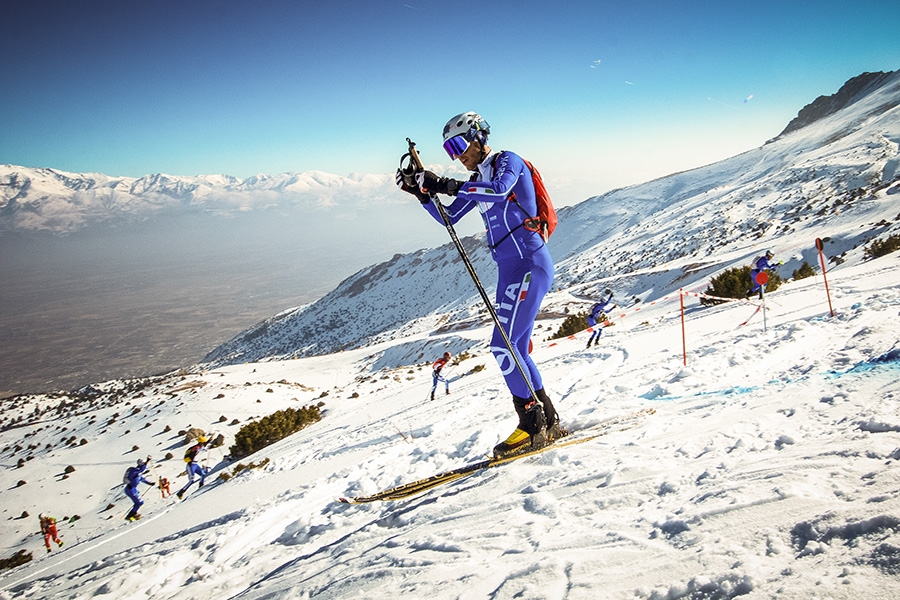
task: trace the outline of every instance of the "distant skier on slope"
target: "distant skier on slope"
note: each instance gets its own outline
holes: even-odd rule
[[[64,544],[59,538],[57,528],[57,522],[55,518],[49,515],[39,514],[40,526],[47,552],[51,553],[51,547],[50,543],[51,539],[61,548]]]
[[[446,394],[450,395],[449,386],[449,382],[441,373],[442,370],[451,358],[450,352],[444,352],[443,356],[435,361],[432,366],[433,370],[432,375],[433,381],[433,385],[431,389],[431,400],[434,401],[435,392],[439,382],[444,382]]]
[[[207,449],[210,439],[206,436],[200,436],[195,444],[190,447],[185,453],[184,460],[187,464],[185,469],[188,476],[188,482],[175,494],[180,500],[193,483],[195,476],[199,476],[199,488],[202,488],[204,484],[207,470],[197,462],[197,458],[200,452]]]
[[[171,494],[170,487],[170,483],[168,479],[164,477],[160,477],[158,480],[158,486],[160,490],[162,499],[164,499]]]
[[[774,270],[776,265],[772,265],[769,261],[774,257],[774,253],[768,249],[764,255],[756,257],[753,261],[750,274],[751,278],[752,288],[747,292],[746,297],[749,298],[756,293],[759,292],[760,300],[762,297],[762,287],[757,281],[757,275],[764,270]]]
[[[476,207],[480,212],[487,231],[487,242],[498,267],[498,281],[495,299],[496,312],[516,356],[512,357],[501,332],[496,327],[491,342],[491,349],[512,395],[519,422],[514,432],[494,448],[494,456],[501,457],[532,447],[538,447],[563,435],[556,410],[545,391],[541,376],[529,353],[532,330],[541,302],[553,283],[554,267],[549,251],[539,228],[534,228],[534,215],[539,214],[532,171],[521,157],[510,151],[493,152],[487,143],[491,128],[481,116],[472,111],[452,117],[443,128],[444,149],[451,159],[460,161],[472,174],[468,182],[441,177],[426,169],[416,172],[411,182],[402,169],[397,171],[397,184],[402,190],[415,195],[434,219],[443,224],[443,216],[428,194],[437,193],[454,196],[453,202],[443,208],[452,226]],[[515,359],[526,373],[520,372]]]
[[[125,494],[132,500],[133,504],[132,510],[126,515],[125,519],[133,521],[140,518],[139,509],[144,503],[137,488],[140,483],[144,483],[152,486],[156,484],[144,478],[144,474],[147,470],[150,459],[149,455],[146,460],[142,459],[138,459],[136,465],[127,469],[124,477],[125,489]]]
[[[613,308],[616,304],[613,300],[613,291],[607,288],[604,292],[606,297],[592,306],[590,314],[586,318],[587,324],[591,327],[593,331],[587,343],[587,349],[594,345],[599,345],[601,335],[604,327],[603,323],[607,322],[606,313]]]

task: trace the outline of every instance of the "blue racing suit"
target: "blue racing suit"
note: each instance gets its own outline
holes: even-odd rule
[[[586,322],[593,330],[587,344],[588,348],[595,340],[599,344],[599,339],[602,334],[603,326],[597,327],[601,316],[611,309],[615,304],[610,295],[609,297],[601,302],[596,303],[592,308],[591,312],[586,318]]]
[[[761,290],[761,286],[756,280],[757,275],[764,270],[774,270],[775,266],[770,264],[765,255],[763,255],[754,260],[750,274],[751,276],[752,287],[748,294],[748,296]]]
[[[533,326],[542,301],[552,283],[555,269],[549,251],[540,234],[525,227],[525,221],[538,214],[531,172],[520,156],[505,150],[488,156],[478,167],[477,180],[462,183],[454,201],[444,209],[452,225],[466,214],[477,207],[486,227],[487,241],[498,267],[498,280],[494,307],[534,391],[543,389],[542,377],[528,352]],[[510,391],[519,398],[531,398],[531,392],[510,354],[499,331],[495,328],[490,346]],[[433,202],[422,205],[438,222],[444,223]]]
[[[125,489],[125,494],[133,501],[133,507],[128,515],[133,516],[137,514],[140,507],[145,503],[141,500],[138,486],[141,482],[152,486],[153,484],[146,480],[143,476],[147,469],[147,465],[146,464],[130,468],[127,472],[127,481]]]

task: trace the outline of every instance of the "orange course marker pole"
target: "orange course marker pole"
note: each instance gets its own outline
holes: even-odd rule
[[[826,273],[826,264],[823,252],[823,243],[820,238],[816,238],[815,243],[818,251],[820,263],[822,268],[822,272],[829,306],[830,316],[834,318],[834,315]]]
[[[684,303],[684,296],[683,289],[680,289],[679,292],[680,307],[681,317],[681,323],[683,343],[683,363],[685,367],[687,363],[686,348],[685,318]]]

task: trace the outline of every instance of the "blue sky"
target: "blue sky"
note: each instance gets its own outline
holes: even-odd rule
[[[476,109],[492,124],[492,146],[517,151],[540,167],[562,205],[597,193],[719,160],[758,146],[778,134],[807,102],[836,91],[846,80],[863,72],[900,69],[900,3],[896,0],[848,2],[811,1],[553,2],[398,0],[307,2],[299,0],[82,1],[8,0],[3,10],[0,163],[130,176],[161,172],[177,175],[224,173],[243,178],[259,173],[318,170],[339,174],[393,172],[408,136],[416,141],[426,163],[448,163],[439,143],[442,126],[451,115]]]

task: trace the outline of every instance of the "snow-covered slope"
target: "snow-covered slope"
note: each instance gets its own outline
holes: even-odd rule
[[[0,598],[480,598],[621,599],[736,598],[894,598],[900,595],[900,495],[895,472],[900,461],[899,379],[900,267],[894,254],[864,263],[858,248],[828,274],[836,316],[831,318],[821,276],[787,284],[769,296],[766,330],[760,315],[741,327],[754,308],[744,303],[704,309],[689,300],[686,325],[688,356],[684,367],[677,301],[657,303],[605,330],[600,348],[584,350],[585,334],[554,343],[538,342],[534,354],[566,423],[575,430],[608,432],[597,440],[482,473],[408,500],[352,507],[335,502],[336,496],[366,494],[479,459],[516,424],[510,401],[490,353],[477,351],[451,371],[451,394],[429,402],[430,371],[417,354],[424,348],[427,362],[458,337],[421,335],[327,356],[242,365],[142,381],[99,384],[79,397],[22,397],[7,405],[3,416],[23,420],[0,434],[3,558],[22,548],[35,560],[0,574]],[[130,505],[121,493],[121,472],[138,457],[150,454],[158,461],[152,475],[169,477],[174,489],[184,484],[180,428],[197,427],[224,433],[227,449],[241,425],[262,414],[324,401],[322,421],[244,460],[267,464],[174,503],[145,487],[144,519],[134,524],[120,520]],[[47,555],[36,532],[40,511],[68,519],[59,528],[66,546]],[[603,428],[606,421],[652,407],[656,413],[624,427]],[[206,458],[215,475],[233,469],[218,449]],[[469,331],[474,340],[488,337],[489,326]]]
[[[549,244],[557,267],[555,284],[582,299],[611,286],[621,298],[663,296],[681,287],[705,289],[710,276],[723,269],[748,262],[764,248],[772,248],[785,263],[786,277],[806,261],[815,264],[813,238],[829,237],[828,256],[837,256],[873,237],[895,230],[900,196],[900,70],[879,80],[881,84],[842,109],[760,148],[709,166],[603,194],[559,211],[560,224]],[[210,366],[274,357],[310,356],[363,346],[399,336],[430,331],[449,323],[471,324],[480,302],[465,270],[453,260],[456,249],[449,244],[439,249],[396,256],[390,261],[360,271],[316,303],[266,320],[207,355]],[[485,286],[493,285],[495,274],[483,244],[471,237],[467,242]],[[561,311],[566,301],[551,295],[548,310]],[[425,225],[440,227],[423,214]]]

